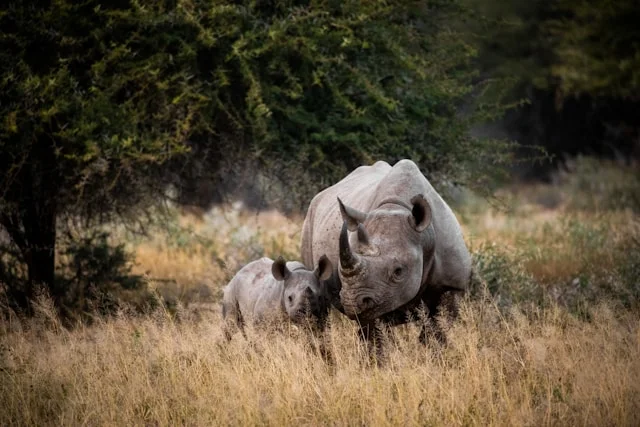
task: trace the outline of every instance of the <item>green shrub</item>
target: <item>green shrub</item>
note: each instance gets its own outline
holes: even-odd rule
[[[473,273],[470,292],[472,297],[481,297],[483,292],[488,291],[495,299],[499,306],[506,307],[516,304],[525,303],[540,304],[544,303],[544,293],[542,288],[526,270],[522,264],[522,260],[516,254],[508,252],[498,247],[497,243],[485,243],[472,252],[473,268]]]
[[[131,274],[131,255],[126,252],[123,244],[111,245],[106,232],[94,231],[83,237],[72,239],[64,245],[60,255],[62,260],[56,279],[55,286],[59,287],[58,295],[63,295],[63,299],[59,302],[68,315],[81,314],[113,314],[124,305],[133,307],[140,312],[158,304],[156,300],[147,289],[147,284],[143,276]]]

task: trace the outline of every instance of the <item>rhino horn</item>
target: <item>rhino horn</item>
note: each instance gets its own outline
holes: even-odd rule
[[[340,259],[340,265],[343,270],[356,270],[361,263],[358,255],[352,252],[349,244],[348,235],[348,230],[347,221],[344,221],[341,232],[339,241]]]
[[[362,223],[366,220],[367,214],[359,211],[355,209],[344,204],[339,197],[337,199],[339,204],[340,210],[343,220],[347,222],[347,224],[349,231],[357,231],[358,224]]]
[[[369,244],[369,237],[367,232],[363,224],[361,222],[358,226],[357,231],[357,235],[359,243],[362,245],[368,246]]]

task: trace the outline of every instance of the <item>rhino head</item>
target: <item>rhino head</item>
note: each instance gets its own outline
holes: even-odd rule
[[[289,270],[284,259],[280,257],[272,264],[272,274],[277,281],[284,281],[282,305],[290,319],[297,323],[303,323],[311,319],[323,319],[328,313],[328,292],[324,281],[328,280],[333,272],[332,264],[324,254],[320,259],[316,270],[298,269]]]
[[[364,213],[345,205],[338,199],[343,220],[343,224],[339,240],[339,265],[338,272],[341,283],[340,300],[346,315],[351,318],[366,321],[372,320],[401,307],[411,301],[419,292],[424,281],[425,243],[432,217],[431,208],[423,195],[416,195],[411,200],[411,206],[400,202],[385,203],[385,209],[379,208],[368,213]],[[348,231],[354,232],[350,237]]]

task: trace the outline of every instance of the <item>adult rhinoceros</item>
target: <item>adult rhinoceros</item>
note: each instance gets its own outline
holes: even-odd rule
[[[369,340],[374,338],[372,326],[377,318],[384,323],[395,325],[407,322],[410,318],[407,314],[425,305],[430,318],[436,316],[443,305],[456,300],[447,296],[461,293],[467,288],[471,273],[471,258],[463,239],[461,228],[453,212],[434,189],[413,161],[401,160],[392,167],[382,160],[371,166],[359,167],[339,182],[316,195],[311,202],[303,226],[301,247],[303,263],[314,266],[325,253],[337,271],[329,285],[332,305],[350,318],[360,322],[362,337]],[[422,343],[426,338],[426,324],[420,336]],[[443,338],[440,330],[436,329],[436,337]]]

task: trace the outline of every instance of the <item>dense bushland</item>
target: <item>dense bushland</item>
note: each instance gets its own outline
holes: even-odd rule
[[[614,159],[640,159],[638,104],[640,97],[640,76],[639,59],[640,33],[636,24],[639,14],[634,0],[514,0],[506,2],[490,2],[483,0],[464,0],[478,12],[475,18],[464,23],[474,29],[480,43],[477,59],[482,79],[503,78],[512,84],[496,86],[484,96],[526,101],[522,108],[510,110],[500,122],[485,129],[484,135],[501,135],[517,140],[522,144],[543,146],[553,157],[552,163],[522,165],[517,170],[521,176],[550,177],[548,173],[580,153]]]
[[[8,1],[0,7],[0,156],[0,221],[3,249],[0,279],[8,288],[15,306],[29,313],[29,303],[39,286],[45,287],[60,309],[69,306],[69,281],[56,279],[56,246],[73,223],[73,231],[116,220],[141,228],[151,207],[166,199],[207,207],[245,181],[252,186],[276,182],[278,190],[258,188],[259,193],[284,209],[304,209],[311,196],[355,167],[379,159],[412,158],[436,180],[452,179],[484,188],[498,168],[485,168],[484,163],[500,164],[508,158],[508,143],[475,138],[468,133],[470,124],[492,116],[501,109],[495,104],[460,108],[474,88],[474,47],[454,24],[466,14],[458,0],[426,3],[406,0],[393,2],[225,1],[125,1],[106,4],[95,1]]]

